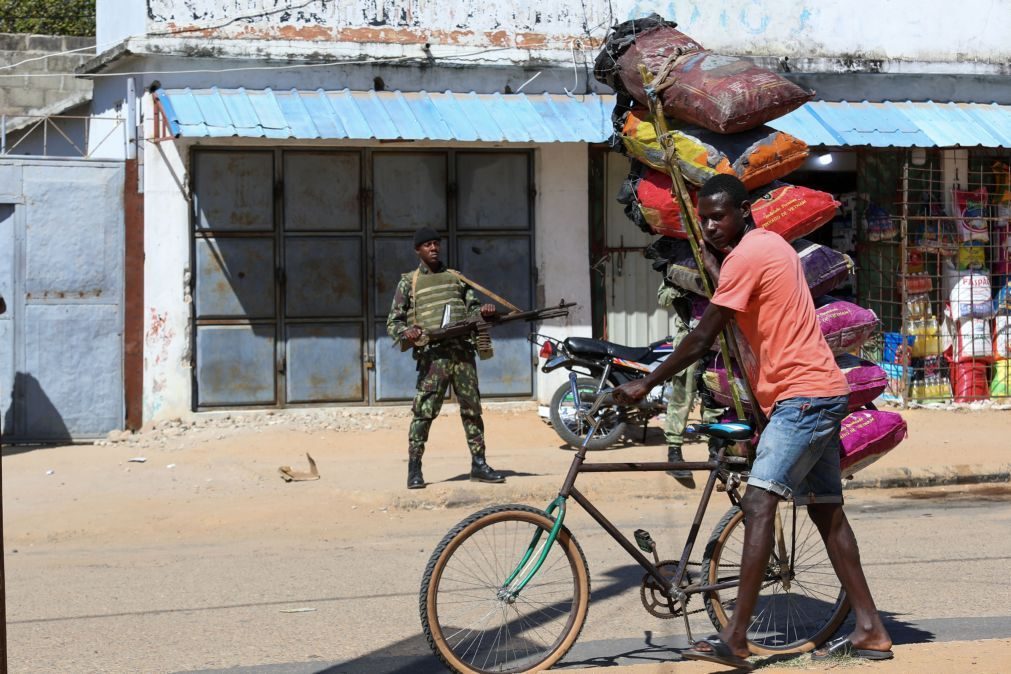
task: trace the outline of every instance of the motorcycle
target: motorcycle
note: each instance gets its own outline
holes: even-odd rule
[[[545,373],[564,368],[581,376],[576,380],[580,398],[579,404],[590,404],[603,391],[644,376],[660,365],[674,350],[670,335],[645,347],[629,347],[598,339],[571,337],[562,341],[534,332],[529,340],[539,347],[539,357],[544,360],[541,370]],[[619,441],[631,427],[642,426],[644,439],[649,420],[665,412],[672,389],[668,381],[653,388],[642,401],[633,406],[613,405],[602,407],[598,414],[602,421],[587,446],[590,450],[604,449]],[[580,447],[588,429],[577,413],[577,401],[574,401],[570,384],[567,380],[553,394],[549,407],[550,423],[558,435],[568,444],[574,447]]]

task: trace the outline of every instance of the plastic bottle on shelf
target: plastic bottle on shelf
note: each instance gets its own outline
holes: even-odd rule
[[[911,398],[915,400],[923,400],[926,396],[926,384],[924,379],[920,378],[913,381],[911,385]]]

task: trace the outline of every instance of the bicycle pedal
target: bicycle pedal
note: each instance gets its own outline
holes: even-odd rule
[[[649,532],[642,529],[637,529],[634,533],[635,540],[640,550],[647,553],[654,553],[656,549],[656,545]]]

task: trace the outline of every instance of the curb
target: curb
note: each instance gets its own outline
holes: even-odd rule
[[[532,479],[511,478],[504,486],[468,482],[445,484],[435,483],[422,490],[395,489],[369,492],[346,490],[337,490],[340,496],[363,507],[392,509],[406,511],[422,509],[451,509],[460,508],[477,509],[485,506],[509,503],[547,504],[556,497],[563,475],[542,475]],[[908,468],[866,469],[844,484],[846,490],[873,488],[877,489],[918,488],[951,485],[961,485],[1011,482],[1011,464],[992,465],[955,465],[930,468]],[[580,484],[580,491],[592,498],[603,499],[614,497],[648,499],[667,499],[681,497],[691,501],[691,495],[698,492],[660,478],[669,489],[655,490],[647,483],[612,478],[606,481],[586,481]]]

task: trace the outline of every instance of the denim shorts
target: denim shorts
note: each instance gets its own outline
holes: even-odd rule
[[[773,408],[768,424],[760,437],[756,456],[748,480],[749,487],[757,487],[776,494],[785,499],[793,497],[799,503],[842,503],[842,485],[839,450],[840,423],[847,413],[848,396],[831,397],[796,397],[777,402]]]

